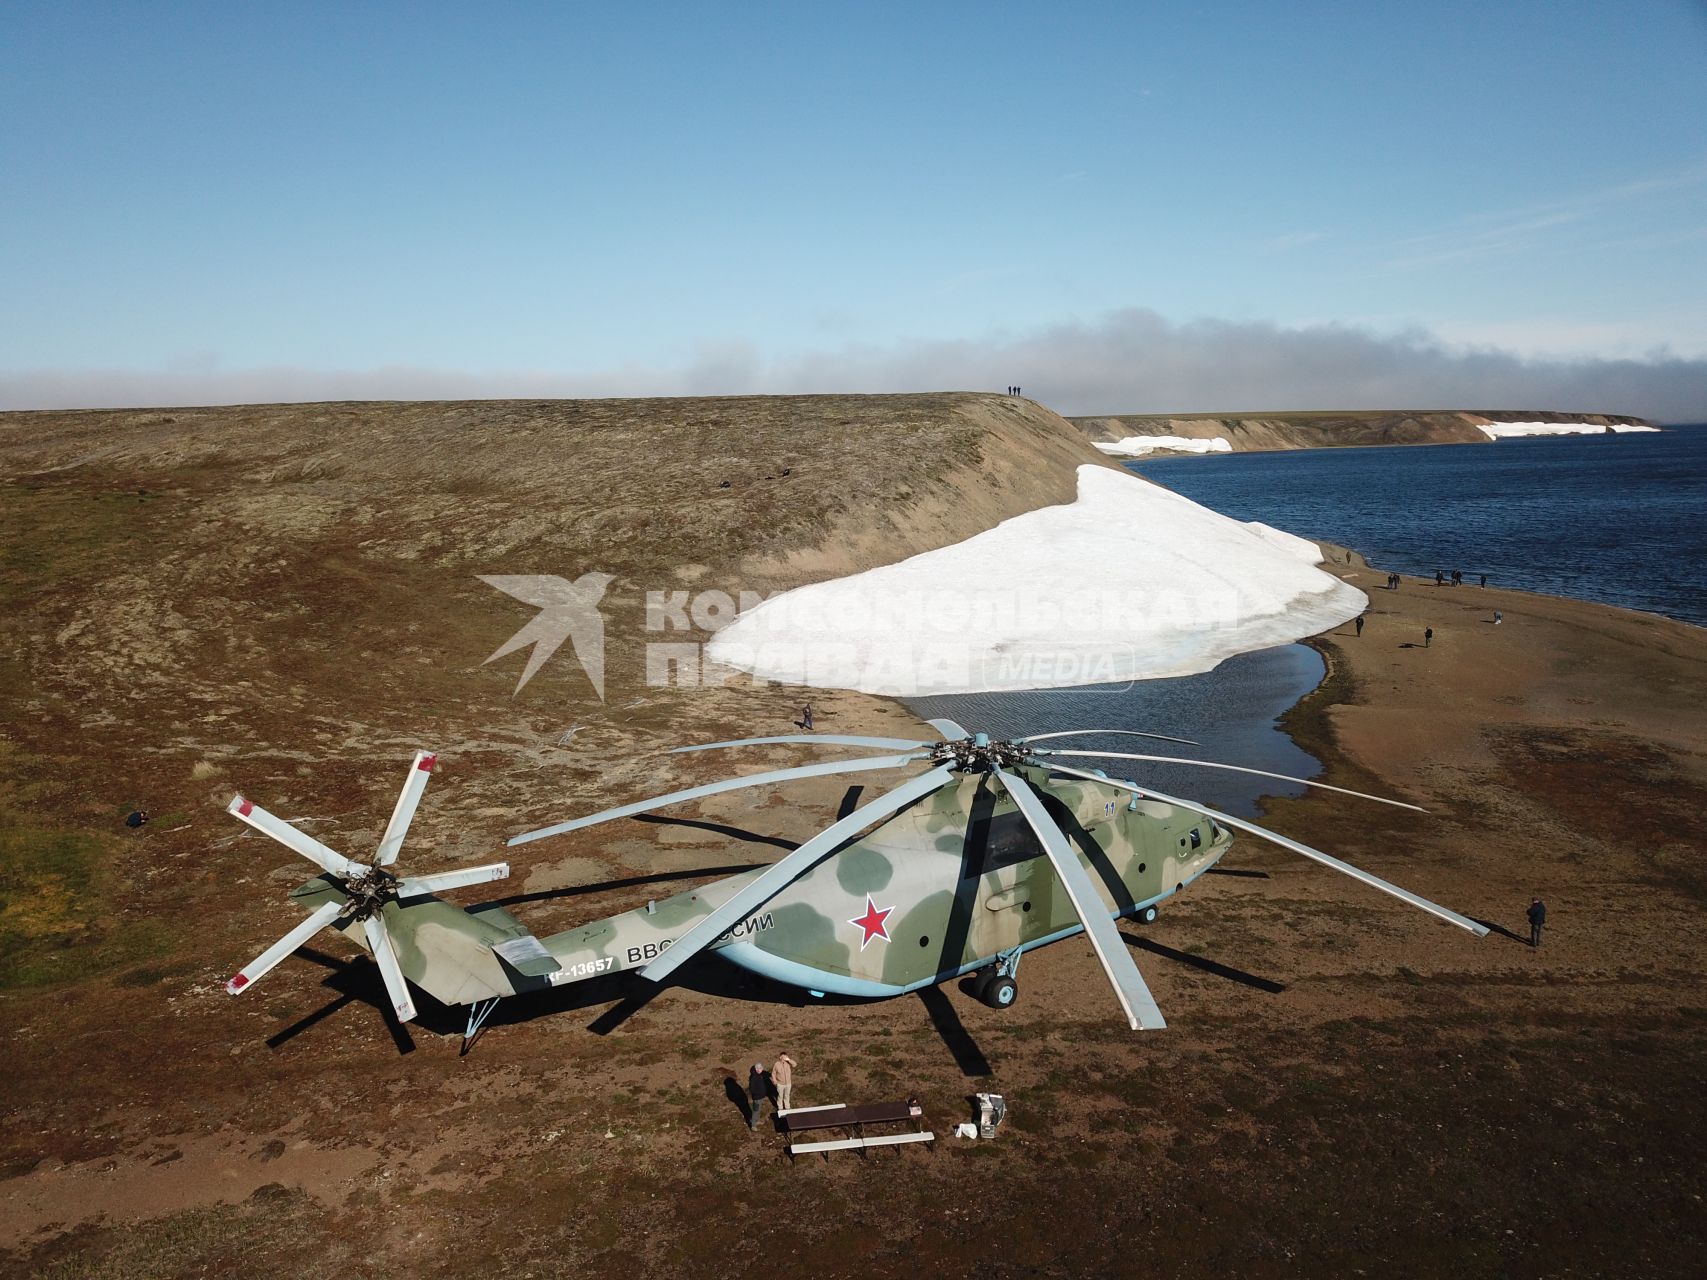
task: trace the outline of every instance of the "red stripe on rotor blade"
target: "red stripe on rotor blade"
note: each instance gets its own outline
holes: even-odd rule
[[[423,755],[417,767],[421,770],[430,772],[436,764],[436,753]]]
[[[242,798],[238,808],[238,813],[243,816],[249,816],[252,812],[254,807],[252,802]]]
[[[226,985],[228,992],[234,994],[240,991],[248,984],[249,980],[243,973],[239,973],[229,980]]]

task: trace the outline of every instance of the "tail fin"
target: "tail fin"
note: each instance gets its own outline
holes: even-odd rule
[[[502,907],[494,904],[467,910],[435,897],[386,902],[382,911],[398,962],[406,979],[445,1005],[465,1005],[496,997],[550,987],[549,977],[560,965],[529,930]],[[328,901],[349,901],[340,888],[326,877],[316,877],[290,894],[297,905],[310,912]],[[366,951],[370,946],[360,922],[352,918],[339,921],[338,929]]]

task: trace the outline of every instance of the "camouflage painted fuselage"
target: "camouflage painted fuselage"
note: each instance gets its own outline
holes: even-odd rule
[[[1083,930],[1059,880],[1013,800],[984,773],[971,771],[835,851],[710,947],[722,958],[758,974],[811,991],[866,997],[895,996],[985,967],[1002,954],[1046,944]],[[759,872],[722,880],[594,923],[537,940],[502,907],[462,909],[434,899],[384,908],[400,963],[409,979],[445,1003],[460,1004],[642,968]],[[1130,915],[1177,892],[1220,859],[1232,836],[1204,816],[1088,782],[1051,778],[1042,768],[1022,768],[1073,846],[1112,915]],[[310,911],[335,887],[316,879],[295,894]],[[355,925],[344,932],[360,945],[363,932]]]

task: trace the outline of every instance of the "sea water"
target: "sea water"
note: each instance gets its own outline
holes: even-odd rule
[[[1473,584],[1485,572],[1491,585],[1564,595],[1662,614],[1707,626],[1707,425],[1661,432],[1501,440],[1490,444],[1357,448],[1212,455],[1131,461],[1128,468],[1217,511],[1241,520],[1257,520],[1307,537],[1348,546],[1366,554],[1378,569],[1432,577],[1436,570],[1462,570]]]
[[[1506,440],[1491,444],[1292,451],[1137,460],[1127,467],[1224,514],[1356,548],[1378,567],[1431,577],[1436,569],[1488,574],[1491,584],[1596,600],[1707,625],[1707,425],[1664,432]],[[1302,644],[1235,656],[1206,674],[1125,685],[919,698],[907,702],[922,717],[951,717],[968,729],[1006,738],[1061,729],[1134,728],[1197,740],[1196,747],[1112,736],[1083,739],[1091,748],[1222,761],[1305,778],[1317,776],[1320,764],[1281,731],[1277,720],[1323,678],[1322,658]],[[1071,761],[1202,801],[1239,816],[1257,816],[1263,796],[1297,796],[1300,786],[1188,766],[1104,760]]]
[[[1107,735],[1039,743],[1040,747],[1106,750],[1224,762],[1307,779],[1320,772],[1320,764],[1278,728],[1278,718],[1320,683],[1325,669],[1320,655],[1306,645],[1294,644],[1233,656],[1210,672],[1175,678],[1049,690],[945,695],[908,699],[907,706],[923,718],[950,717],[968,730],[1001,739],[1074,728],[1138,730],[1194,740],[1195,745]],[[1201,801],[1239,817],[1258,815],[1261,796],[1297,796],[1306,789],[1294,784],[1195,766],[1075,757],[1061,762],[1087,771],[1101,768],[1111,777],[1150,785],[1163,792]]]

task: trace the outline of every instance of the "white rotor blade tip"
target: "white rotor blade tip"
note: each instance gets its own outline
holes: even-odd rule
[[[338,916],[345,904],[341,901],[332,901],[324,904],[229,980],[226,985],[227,994],[237,995],[266,974]]]
[[[375,857],[376,865],[388,866],[397,859],[402,843],[412,822],[425,788],[436,763],[437,752],[418,751],[384,832]]]
[[[406,985],[406,981],[395,955],[384,920],[381,916],[373,915],[363,920],[364,930],[399,1022],[408,1022],[416,1016],[416,1010]]]
[[[368,870],[367,866],[345,857],[291,824],[280,819],[241,795],[235,795],[228,806],[228,812],[334,875],[346,878],[362,874]]]

